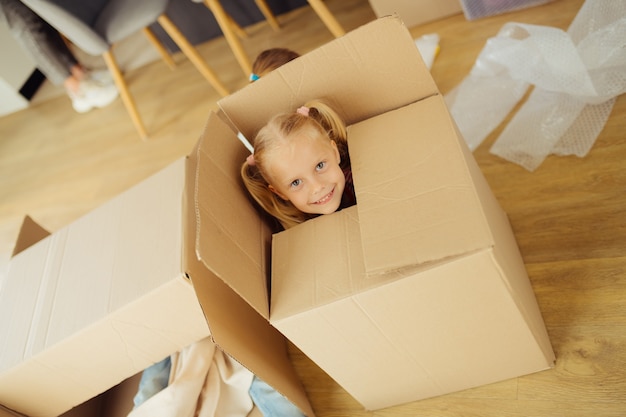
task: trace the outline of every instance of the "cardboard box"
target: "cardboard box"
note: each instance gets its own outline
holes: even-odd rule
[[[137,391],[141,373],[140,373],[128,378],[105,392],[96,396],[64,413],[59,417],[98,417],[104,415],[111,417],[126,417],[133,407],[133,398]],[[23,220],[21,227],[20,227],[12,255],[12,257],[22,252],[52,234],[28,215]],[[0,417],[27,417],[16,412],[0,405]]]
[[[370,0],[370,4],[377,17],[381,17],[396,14],[400,17],[407,26],[411,27],[440,19],[451,15],[463,13],[463,9],[460,0]]]
[[[0,292],[0,329],[11,337],[6,339],[0,352],[0,404],[29,416],[56,416],[108,389],[151,364],[195,341],[210,334],[191,285],[181,269],[182,215],[181,203],[184,184],[184,161],[180,161],[13,257]],[[37,393],[38,401],[32,401],[33,392]]]
[[[523,263],[507,221],[451,121],[441,95],[437,95],[353,125],[348,134],[358,206],[328,219],[320,218],[274,237],[272,323],[368,409],[377,409],[474,387],[546,369],[552,366],[554,357]],[[333,349],[324,348],[319,340],[333,340]],[[310,243],[321,235],[324,239],[312,249]],[[394,140],[380,145],[384,134]]]
[[[292,111],[311,98],[328,100],[349,124],[349,144],[358,204],[352,208],[314,219],[273,236],[271,305],[269,311],[243,283],[229,283],[291,341],[369,410],[448,393],[547,369],[553,366],[554,356],[526,271],[510,226],[455,125],[407,29],[397,17],[379,19],[296,60],[220,102],[223,117],[250,138],[275,112]],[[228,208],[221,212],[199,209],[199,222],[211,225],[200,229],[200,239],[223,229],[230,242],[221,255],[213,247],[199,247],[199,256],[211,265],[216,257],[236,252],[239,259],[251,258],[247,273],[263,275],[265,252],[252,259],[251,249],[241,244],[249,235],[254,243],[265,238],[257,219],[248,219],[253,215],[233,213],[246,197],[234,192],[245,150],[230,167],[221,153],[235,141],[213,138],[205,143],[201,165],[226,164],[200,173],[199,178],[225,173],[216,183],[229,185],[212,190],[208,182],[197,187],[204,201],[222,200]],[[216,116],[210,123],[220,124]]]
[[[8,272],[0,287],[0,329],[5,336],[0,353],[0,404],[9,409],[31,417],[56,416],[100,394],[155,362],[210,334],[208,325],[189,278],[212,280],[202,265],[187,265],[186,255],[193,252],[195,231],[184,231],[186,210],[194,205],[184,202],[186,182],[186,158],[182,158],[161,171],[69,225],[15,255],[10,262]],[[291,399],[309,415],[313,414],[303,389],[287,356],[284,338],[244,302],[235,300],[226,286],[205,296],[222,307],[211,323],[217,335],[223,329],[245,333],[236,342],[250,344],[242,348],[232,347],[234,355],[243,352],[242,363]],[[190,240],[191,248],[185,249],[185,238]],[[194,218],[188,221],[194,227]]]

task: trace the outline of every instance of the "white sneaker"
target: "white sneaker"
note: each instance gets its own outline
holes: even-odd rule
[[[111,74],[108,69],[99,69],[97,70],[90,70],[87,74],[87,78],[93,80],[98,83],[103,84],[113,84],[113,79]]]
[[[95,107],[99,108],[104,107],[112,102],[118,95],[118,91],[114,84],[103,84],[89,79],[84,81],[81,81],[78,92],[72,92],[68,91],[68,94],[71,99],[74,110],[79,113],[84,113],[89,111]]]

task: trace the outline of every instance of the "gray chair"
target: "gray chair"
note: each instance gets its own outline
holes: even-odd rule
[[[165,14],[169,0],[21,0],[28,6],[65,36],[70,41],[85,52],[92,55],[102,55],[111,74],[118,88],[123,101],[141,137],[146,138],[147,132],[137,110],[137,108],[112,52],[113,44],[140,30],[144,31],[150,39],[155,39],[148,27],[153,23],[158,22],[200,72],[218,92],[221,96],[226,96],[229,92],[202,58],[198,52]],[[156,42],[157,47],[161,44]]]

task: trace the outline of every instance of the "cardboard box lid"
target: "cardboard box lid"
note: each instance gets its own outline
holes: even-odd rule
[[[366,268],[368,273],[377,274],[448,258],[492,246],[493,238],[463,152],[463,139],[459,136],[442,96],[436,95],[407,106],[350,126],[348,136]]]
[[[352,31],[284,65],[253,83],[218,102],[226,117],[249,139],[254,138],[258,130],[275,114],[288,111],[293,111],[307,101],[313,99],[325,99],[334,107],[347,123],[351,124],[402,106],[437,93],[437,88],[408,30],[399,18],[390,16],[375,20]]]

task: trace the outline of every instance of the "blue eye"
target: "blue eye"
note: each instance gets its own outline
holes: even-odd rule
[[[326,163],[327,162],[323,161],[317,164],[316,169],[319,170],[323,169],[325,167]]]
[[[291,188],[295,188],[299,186],[300,185],[302,181],[299,179],[297,179],[293,181],[290,185]]]

